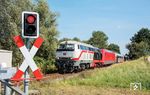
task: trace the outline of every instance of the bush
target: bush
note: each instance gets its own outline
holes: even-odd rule
[[[36,62],[38,66],[44,74],[48,74],[56,71],[57,70],[54,63],[56,62],[53,60],[46,60],[42,58],[39,57],[35,57],[35,62]]]

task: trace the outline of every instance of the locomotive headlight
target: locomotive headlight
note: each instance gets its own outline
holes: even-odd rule
[[[59,59],[59,57],[56,57],[56,59]]]

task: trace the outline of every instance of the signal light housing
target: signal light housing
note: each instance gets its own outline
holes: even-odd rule
[[[35,38],[39,37],[39,14],[35,12],[28,12],[24,11],[23,13],[22,11],[22,36],[25,38]]]

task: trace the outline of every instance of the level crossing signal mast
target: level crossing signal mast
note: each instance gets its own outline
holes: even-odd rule
[[[39,36],[39,14],[35,12],[28,12],[24,11],[23,13],[22,11],[22,34],[23,38],[38,38]]]

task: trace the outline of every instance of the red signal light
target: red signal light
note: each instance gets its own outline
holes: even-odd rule
[[[31,15],[27,17],[27,21],[29,24],[33,24],[35,21],[35,17],[32,15]]]

